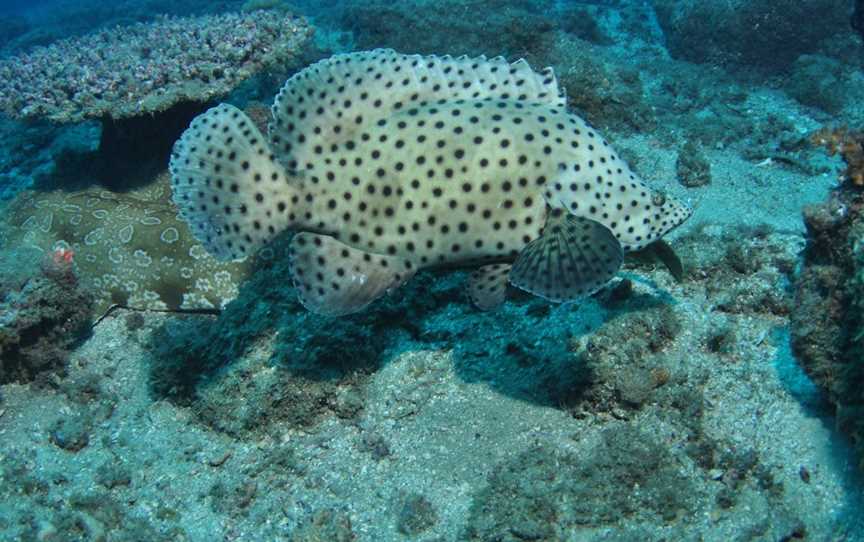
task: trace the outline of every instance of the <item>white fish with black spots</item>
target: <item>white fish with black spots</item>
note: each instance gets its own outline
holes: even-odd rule
[[[288,80],[276,98],[266,138],[242,111],[224,103],[197,117],[175,145],[170,162],[175,202],[198,239],[220,259],[244,259],[285,229],[297,231],[291,242],[291,273],[305,307],[328,316],[354,313],[409,279],[417,270],[437,266],[474,267],[467,292],[478,308],[492,309],[502,304],[507,283],[556,302],[573,301],[597,291],[618,272],[625,252],[640,249],[659,239],[690,216],[689,208],[678,200],[647,187],[593,128],[568,109],[551,68],[537,73],[523,60],[510,64],[503,59],[403,55],[388,49],[334,56],[308,67]]]

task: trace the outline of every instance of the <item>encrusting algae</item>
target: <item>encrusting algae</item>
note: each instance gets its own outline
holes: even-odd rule
[[[224,103],[197,117],[175,145],[170,164],[175,202],[194,235],[220,260],[247,258],[285,228],[299,232],[291,241],[291,272],[303,304],[312,311],[333,316],[355,312],[407,281],[418,269],[441,266],[476,267],[467,290],[478,307],[491,310],[504,302],[507,283],[555,302],[573,301],[597,291],[618,272],[625,252],[638,250],[654,242],[687,219],[691,212],[684,204],[645,185],[592,127],[566,109],[566,101],[550,68],[536,73],[523,59],[511,64],[502,59],[403,55],[389,49],[335,56],[308,67],[289,79],[276,99],[266,139],[243,111]]]

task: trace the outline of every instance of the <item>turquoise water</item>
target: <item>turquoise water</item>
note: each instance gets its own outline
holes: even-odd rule
[[[864,540],[864,355],[864,231],[860,190],[864,184],[864,52],[858,3],[836,0],[626,1],[435,0],[385,1],[49,1],[0,4],[0,365],[0,540],[186,540],[397,541]]]

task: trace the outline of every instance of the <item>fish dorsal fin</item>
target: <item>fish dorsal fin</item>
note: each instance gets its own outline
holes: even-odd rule
[[[531,293],[556,302],[572,301],[591,294],[607,283],[617,272],[623,261],[623,254],[620,244],[611,231],[600,223],[589,219],[575,216],[559,210],[553,210],[549,215],[541,236],[527,244],[514,263],[509,278],[512,284]]]
[[[269,132],[274,151],[283,163],[291,169],[312,169],[324,155],[361,137],[367,128],[397,112],[438,102],[485,99],[545,104],[552,108],[564,108],[566,100],[550,67],[538,73],[523,59],[510,63],[503,58],[404,55],[389,49],[378,49],[371,51],[336,55],[305,68],[290,78],[280,91],[273,106]]]
[[[290,246],[290,269],[301,302],[309,311],[328,316],[339,316],[358,312],[380,297],[394,290],[406,282],[414,273],[414,267],[401,258],[367,253],[344,244],[330,237],[301,231],[293,237]]]
[[[506,292],[509,272],[511,268],[510,264],[499,263],[482,266],[471,274],[467,287],[469,297],[474,305],[481,310],[490,311],[498,308],[506,301]]]

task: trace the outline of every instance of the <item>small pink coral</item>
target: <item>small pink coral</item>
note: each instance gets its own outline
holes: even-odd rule
[[[74,252],[71,248],[58,247],[46,255],[42,262],[42,271],[45,276],[54,280],[75,281],[74,266]]]

